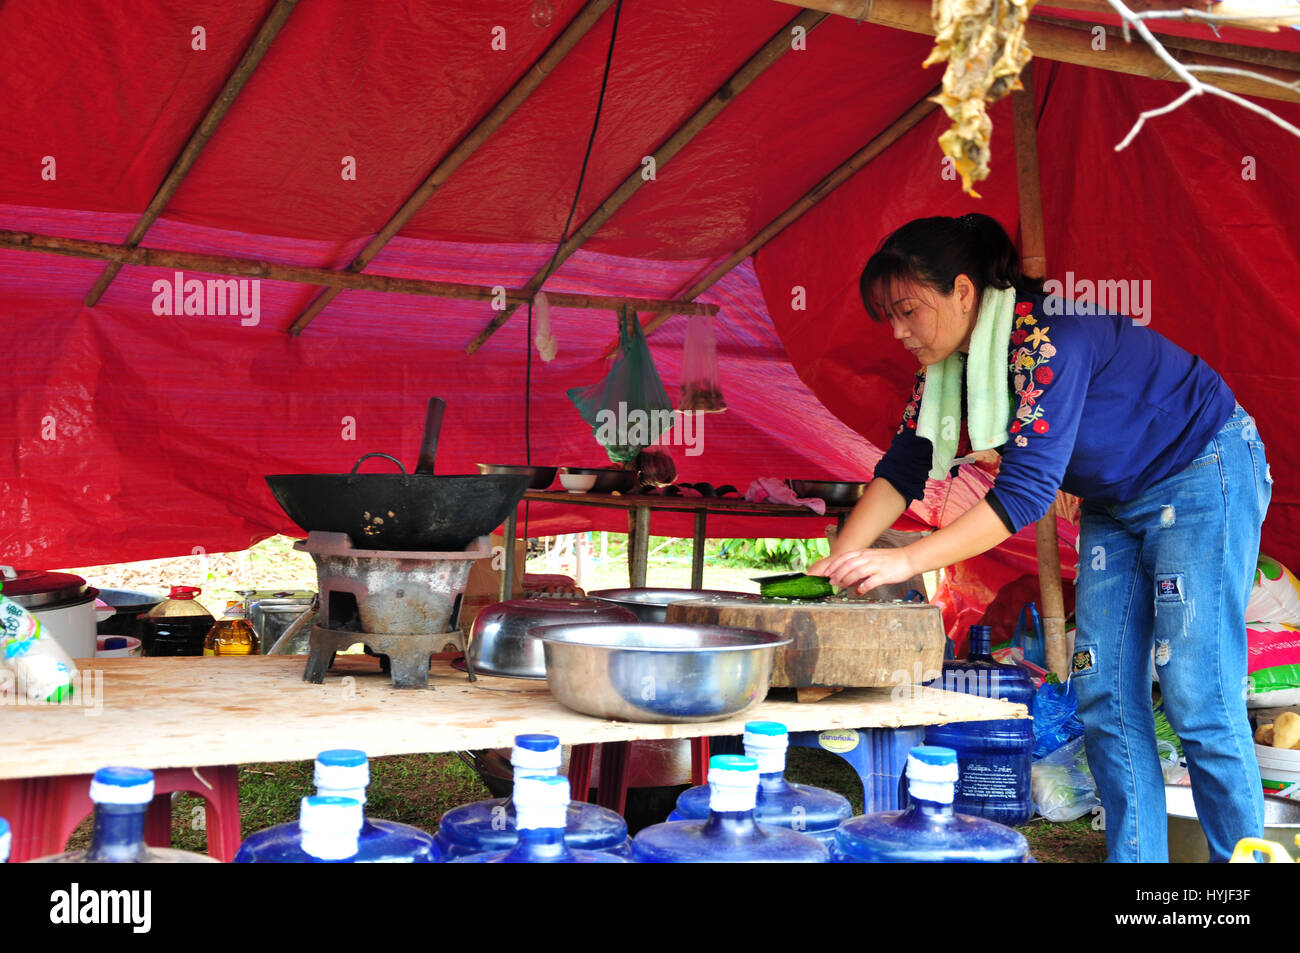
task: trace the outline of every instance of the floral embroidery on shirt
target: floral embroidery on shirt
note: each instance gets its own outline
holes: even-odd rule
[[[1015,436],[1014,444],[1023,448],[1029,442],[1023,430],[1039,434],[1047,433],[1051,426],[1043,416],[1043,408],[1037,401],[1054,379],[1054,372],[1047,364],[1057,351],[1050,341],[1050,326],[1038,326],[1031,302],[1018,302],[1015,307],[1016,318],[1011,340],[1014,349],[1009,368],[1014,373],[1013,382],[1018,401],[1010,431]]]
[[[896,432],[900,433],[905,429],[916,430],[919,413],[919,408],[924,390],[925,378],[925,370],[921,369],[915,375],[913,392],[910,400],[903,414],[903,420]]]

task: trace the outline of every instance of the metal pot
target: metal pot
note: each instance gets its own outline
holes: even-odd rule
[[[580,622],[637,623],[637,617],[629,610],[595,599],[561,599],[545,598],[511,600],[497,603],[481,611],[474,621],[468,652],[474,671],[478,674],[537,679],[547,678],[543,643],[529,632],[537,627]]]
[[[787,480],[787,484],[797,497],[820,499],[831,505],[840,506],[852,506],[858,501],[865,491],[867,484],[862,482]]]
[[[529,477],[521,474],[433,476],[433,467],[445,403],[436,397],[429,400],[423,439],[415,473],[409,475],[399,461],[389,455],[376,453],[363,455],[348,474],[308,474],[270,475],[265,478],[278,504],[303,530],[346,533],[359,548],[433,552],[462,550],[475,538],[487,535],[504,522],[528,488]],[[372,456],[384,457],[398,464],[402,475],[355,473],[362,462]]]
[[[568,708],[597,717],[636,722],[668,723],[713,721],[735,716],[764,700],[770,683],[776,649],[793,641],[768,632],[718,626],[642,623],[636,625],[599,623],[555,626],[534,630],[544,644],[548,684],[553,697]]]
[[[74,659],[93,658],[97,650],[95,600],[99,591],[88,586],[83,578],[72,574],[15,569],[8,566],[0,566],[0,574],[3,578],[3,596],[24,608],[40,622],[43,629]]]
[[[97,635],[119,635],[143,640],[143,635],[140,617],[166,598],[161,594],[129,590],[99,589],[98,598],[115,609],[114,615],[97,623]]]
[[[495,475],[524,475],[530,479],[528,489],[543,490],[549,488],[556,478],[557,467],[491,464],[479,463],[477,466],[480,474]]]
[[[667,607],[675,602],[715,598],[760,601],[759,594],[712,590],[700,590],[673,588],[625,588],[590,591],[587,597],[608,602],[629,609],[643,622],[666,622]]]
[[[1190,786],[1166,784],[1165,790],[1168,819],[1168,850],[1170,862],[1189,863],[1209,863],[1208,843],[1198,818]],[[1296,834],[1300,834],[1300,800],[1265,794],[1264,839],[1281,844],[1289,850],[1295,843]]]

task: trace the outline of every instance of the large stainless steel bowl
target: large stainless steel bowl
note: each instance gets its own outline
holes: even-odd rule
[[[523,475],[529,478],[528,488],[536,490],[546,490],[555,480],[558,467],[491,464],[479,463],[477,465],[480,474],[497,475]]]
[[[863,494],[867,484],[862,482],[787,480],[787,484],[798,498],[818,498],[831,505],[844,506],[853,506]]]
[[[1208,843],[1195,808],[1192,791],[1189,786],[1165,784],[1165,791],[1168,816],[1168,854],[1170,863],[1208,863],[1210,858]],[[1290,851],[1300,830],[1300,801],[1265,794],[1264,839],[1283,845]]]
[[[632,612],[612,604],[593,599],[562,599],[547,598],[510,600],[491,605],[481,611],[474,621],[468,653],[476,673],[508,677],[546,679],[545,658],[542,643],[528,631],[539,626],[592,622],[636,622],[637,618]]]
[[[568,708],[597,717],[636,722],[706,722],[737,715],[766,698],[776,649],[792,641],[769,632],[716,626],[659,623],[615,624],[598,623],[554,626],[533,630],[543,641],[548,682],[552,696]]]
[[[713,590],[700,590],[673,588],[624,588],[591,591],[587,593],[589,598],[598,599],[624,607],[632,611],[643,622],[666,622],[667,607],[675,602],[716,598],[760,601],[759,594]]]

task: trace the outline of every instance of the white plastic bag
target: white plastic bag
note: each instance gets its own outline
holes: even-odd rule
[[[1100,804],[1095,783],[1087,765],[1083,737],[1079,737],[1032,764],[1031,788],[1036,812],[1048,820],[1055,822],[1070,821],[1087,814]]]
[[[722,394],[719,379],[715,339],[712,328],[712,315],[701,314],[690,316],[684,346],[679,404],[677,409],[684,413],[708,413],[725,411],[727,406]]]
[[[535,295],[533,304],[536,327],[534,335],[534,343],[543,362],[550,362],[556,357],[558,349],[558,343],[551,329],[549,313],[549,302],[545,292],[540,291]]]

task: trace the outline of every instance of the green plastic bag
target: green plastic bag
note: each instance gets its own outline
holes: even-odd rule
[[[641,450],[656,443],[675,423],[672,404],[655,368],[644,333],[634,311],[624,308],[619,321],[620,351],[607,375],[596,384],[567,390],[567,394],[592,429],[596,439],[605,449],[610,460],[617,463],[632,462]]]

